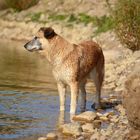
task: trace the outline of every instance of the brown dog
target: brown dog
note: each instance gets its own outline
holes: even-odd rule
[[[54,32],[54,31],[51,27],[45,28],[47,27],[42,27],[34,38],[24,46],[27,50],[32,51],[38,51],[46,57],[49,61],[53,68],[53,74],[57,82],[58,89],[60,98],[60,111],[65,110],[65,97],[66,85],[70,85],[71,95],[71,99],[70,112],[71,114],[75,114],[79,89],[81,90],[81,98],[82,96],[81,105],[81,109],[85,111],[86,103],[86,91],[85,89],[86,79],[89,78],[93,79],[95,83],[96,89],[96,98],[95,107],[96,109],[101,107],[100,100],[101,91],[101,87],[103,82],[104,74],[104,56],[102,50],[97,43],[96,43],[92,41],[85,41],[77,45],[73,44],[70,43],[60,36]]]

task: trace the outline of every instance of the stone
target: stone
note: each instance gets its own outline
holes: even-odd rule
[[[73,120],[78,121],[92,122],[94,121],[97,116],[96,113],[95,113],[91,111],[87,111],[85,112],[80,114],[73,117]]]
[[[47,136],[47,140],[57,140],[58,136],[54,133],[48,133]]]
[[[118,123],[119,121],[119,120],[118,116],[114,115],[116,116],[111,116],[110,121],[114,123]]]
[[[97,130],[90,138],[90,140],[100,140],[100,134]]]
[[[131,125],[134,129],[136,128],[140,130],[140,69],[139,65],[137,65],[134,70],[128,77],[125,83],[125,88],[123,92],[123,104],[126,110],[126,113],[129,121]]]
[[[113,116],[115,114],[114,111],[109,111],[111,112],[107,112],[103,115],[106,117]]]
[[[94,133],[92,132],[94,132],[94,125],[91,123],[87,123],[83,125],[82,124],[82,128],[84,132]]]
[[[47,138],[45,137],[42,137],[38,138],[38,140],[47,140]]]
[[[100,128],[101,126],[102,121],[100,120],[94,120],[93,124],[94,126],[94,128]]]
[[[98,112],[96,113],[98,117],[102,117],[103,115],[104,114]]]
[[[84,136],[80,136],[75,140],[85,140]]]
[[[66,135],[70,135],[77,136],[81,135],[82,130],[83,131],[81,126],[80,123],[75,122],[74,124],[74,122],[72,123],[64,124],[62,127],[62,133]]]
[[[123,106],[121,105],[119,105],[115,107],[121,114],[121,115],[125,116],[123,115],[126,115],[126,112]]]
[[[108,121],[109,120],[106,116],[102,116],[101,115],[100,120],[104,121]]]

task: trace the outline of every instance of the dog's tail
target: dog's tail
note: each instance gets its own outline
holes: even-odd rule
[[[100,55],[98,61],[97,60],[96,71],[98,72],[98,76],[101,86],[102,86],[105,74],[105,60],[103,52],[101,48],[100,49]]]

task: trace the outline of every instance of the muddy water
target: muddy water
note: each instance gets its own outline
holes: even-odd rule
[[[59,117],[59,100],[56,85],[51,73],[51,68],[46,60],[35,53],[31,53],[25,50],[23,47],[24,42],[8,42],[0,39],[0,139],[4,140],[5,139],[20,139],[25,137],[27,139],[32,136],[43,135],[50,131],[54,131],[57,129]],[[67,99],[65,116],[66,121],[69,121],[69,113],[68,115],[69,109],[69,93]],[[91,102],[89,99],[87,107],[90,108]],[[89,98],[92,99],[90,96],[89,94]]]

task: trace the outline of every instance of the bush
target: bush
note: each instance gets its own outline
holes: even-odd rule
[[[113,11],[113,14],[114,20],[116,24],[116,28],[115,30],[122,43],[125,43],[128,48],[134,51],[139,50],[140,48],[140,1],[138,0],[118,0],[115,6],[115,11]]]
[[[39,0],[6,0],[7,5],[12,8],[18,11],[20,11],[28,8],[38,3]]]

